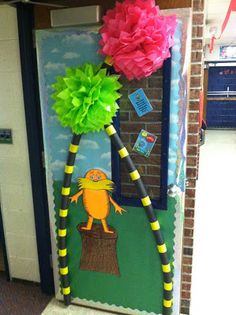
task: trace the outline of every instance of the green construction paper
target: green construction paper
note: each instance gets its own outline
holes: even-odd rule
[[[82,245],[80,236],[77,230],[76,226],[82,222],[87,222],[88,217],[85,211],[80,197],[77,204],[70,204],[69,208],[67,229],[68,233],[67,241],[69,273],[72,297],[95,301],[135,309],[140,311],[144,310],[148,312],[158,314],[162,313],[163,289],[163,277],[159,255],[156,249],[156,244],[147,217],[143,208],[122,206],[127,211],[122,215],[116,214],[112,206],[106,222],[118,231],[117,250],[117,254],[120,273],[120,276],[113,275],[99,272],[80,270],[79,267]],[[168,198],[168,211],[156,211],[168,251],[168,258],[173,269],[175,217],[176,198]],[[60,209],[60,194],[62,182],[54,182],[54,196],[57,222],[58,224],[58,209]],[[78,191],[78,187],[76,183],[72,183],[71,188],[71,196]],[[100,220],[94,220],[95,223],[100,223]]]
[[[66,72],[65,76],[60,76],[56,78],[56,82],[52,86],[55,91],[52,95],[52,97],[55,101],[53,108],[57,114],[60,122],[63,127],[70,127],[74,133],[79,134],[103,130],[105,125],[109,125],[119,108],[119,107],[116,101],[122,96],[117,91],[121,88],[121,84],[118,82],[119,76],[115,75],[108,76],[106,69],[101,68],[101,65],[86,64],[75,68],[66,68],[65,72]]]

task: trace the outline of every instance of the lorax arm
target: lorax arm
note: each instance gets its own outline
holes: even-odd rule
[[[83,190],[80,190],[80,191],[69,198],[71,203],[74,202],[78,203],[76,202],[78,202],[78,198],[83,194]]]
[[[109,197],[110,201],[114,207],[115,208],[115,212],[120,212],[118,213],[122,214],[122,212],[126,212],[126,210],[125,210],[116,203],[110,195]]]

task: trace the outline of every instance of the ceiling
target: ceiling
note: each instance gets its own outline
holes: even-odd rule
[[[227,25],[221,37],[219,38],[221,31],[221,27],[224,20],[226,16],[231,0],[206,0],[206,21],[205,36],[206,42],[209,42],[211,37],[215,34],[217,39],[215,43],[219,44],[236,45],[236,12],[231,12],[231,14]]]

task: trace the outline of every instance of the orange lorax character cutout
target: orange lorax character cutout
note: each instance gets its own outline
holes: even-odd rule
[[[71,202],[77,202],[79,197],[83,194],[83,204],[85,209],[88,214],[88,221],[86,227],[82,227],[82,229],[87,230],[91,230],[94,219],[100,219],[105,233],[114,233],[108,227],[106,221],[110,211],[110,202],[114,207],[116,212],[122,214],[125,210],[118,205],[112,198],[108,192],[113,190],[114,184],[111,180],[109,180],[104,172],[98,169],[91,169],[86,173],[84,178],[79,178],[78,182],[80,191],[72,196],[70,198]]]

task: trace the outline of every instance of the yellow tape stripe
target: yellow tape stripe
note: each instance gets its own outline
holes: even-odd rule
[[[167,251],[167,249],[165,244],[161,245],[157,245],[158,252],[161,253],[166,253]]]
[[[164,281],[164,290],[169,291],[171,291],[173,289],[173,285],[171,281],[171,283],[165,283]]]
[[[60,217],[67,217],[68,213],[68,209],[60,209],[59,214]]]
[[[68,267],[66,267],[58,269],[60,270],[60,274],[63,275],[67,275],[69,271],[68,272]]]
[[[129,155],[129,154],[126,148],[124,147],[118,151],[119,154],[121,158],[124,158]]]
[[[67,229],[59,229],[58,232],[58,236],[61,237],[65,237],[67,233]]]
[[[62,187],[62,189],[61,194],[66,196],[70,195],[70,187],[66,188],[67,187]]]
[[[149,206],[151,204],[151,200],[150,200],[149,196],[147,196],[141,199],[143,206]]]
[[[72,174],[74,169],[74,166],[72,166],[66,165],[65,168],[65,173],[68,174]]]
[[[70,144],[69,151],[72,153],[77,153],[79,146],[79,145]]]
[[[164,273],[168,273],[172,271],[171,270],[170,264],[166,264],[168,265],[162,265],[162,269]]]
[[[152,222],[150,223],[151,227],[152,230],[155,231],[160,229],[160,225],[158,221],[154,221],[156,222]]]
[[[172,306],[172,300],[165,300],[164,298],[163,303],[164,307],[169,308]]]
[[[111,125],[105,129],[107,134],[109,135],[107,136],[110,136],[116,133],[116,130],[113,125]]]
[[[62,289],[63,295],[67,295],[71,293],[69,292],[71,292],[70,287],[66,287],[68,288],[64,288]]]
[[[130,173],[129,174],[132,180],[134,181],[140,178],[140,174],[139,174],[138,170],[136,170]]]
[[[59,249],[59,252],[58,253],[60,257],[65,257],[67,254],[67,249]]]

